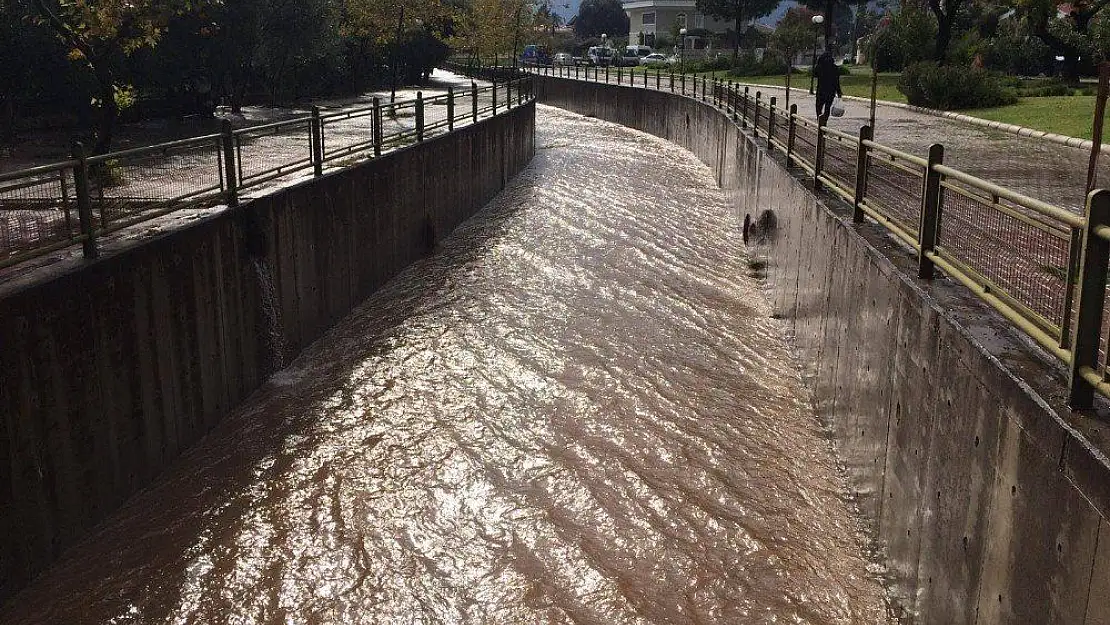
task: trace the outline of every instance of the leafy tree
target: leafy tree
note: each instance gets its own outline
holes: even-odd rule
[[[947,63],[948,51],[952,41],[956,21],[968,0],[928,0],[928,5],[936,20],[937,27],[934,51],[934,58],[939,64]]]
[[[597,37],[603,34],[607,34],[612,37],[620,37],[630,32],[630,21],[621,4],[620,0],[583,0],[580,7],[577,20],[575,24],[575,32],[579,38]]]
[[[908,66],[926,59],[929,51],[935,43],[937,26],[935,19],[923,6],[912,2],[904,2],[898,11],[880,21],[879,27],[871,42],[871,57],[877,71],[899,71]]]
[[[110,148],[120,108],[118,100],[129,90],[117,80],[122,60],[139,50],[155,46],[162,37],[172,18],[200,9],[209,0],[85,0],[77,1],[55,0],[27,0],[29,4],[26,8],[29,14],[51,29],[67,48],[69,58],[80,61],[95,80],[97,93],[93,102],[101,116],[97,127],[94,153],[106,153]]]
[[[770,14],[779,6],[781,0],[697,0],[697,8],[704,13],[723,21],[725,20],[732,21],[737,35],[737,43],[734,53],[734,58],[738,58],[741,46],[741,41],[747,21],[760,18]]]
[[[1099,31],[1102,26],[1104,9],[1110,4],[1110,0],[1081,0],[1071,5],[1071,13],[1062,17],[1058,16],[1056,0],[1017,0],[1016,5],[1028,21],[1033,32],[1040,39],[1056,54],[1064,57],[1064,74],[1070,80],[1077,83],[1082,72],[1092,72],[1098,52]]]
[[[812,11],[804,7],[791,7],[784,15],[777,25],[772,38],[772,46],[784,55],[791,64],[798,53],[808,48],[813,40]]]

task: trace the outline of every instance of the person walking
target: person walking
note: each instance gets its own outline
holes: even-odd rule
[[[840,80],[840,73],[831,53],[826,51],[818,58],[815,69],[817,86],[816,101],[818,119],[823,123],[828,121],[834,99],[843,96]]]

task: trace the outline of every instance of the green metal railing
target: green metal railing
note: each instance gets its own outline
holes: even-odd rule
[[[1110,398],[1110,307],[1106,280],[1110,265],[1110,191],[1102,190],[1089,194],[1084,215],[1011,190],[945,165],[943,145],[933,145],[926,156],[909,154],[874,142],[872,129],[864,125],[856,136],[826,127],[824,123],[798,115],[796,105],[784,112],[773,98],[717,79],[668,73],[665,79],[656,69],[656,80],[633,83],[639,88],[656,89],[690,97],[719,109],[773,152],[782,153],[788,166],[800,172],[815,190],[829,192],[850,205],[854,221],[874,220],[916,255],[919,278],[932,280],[937,269],[967,288],[1069,369],[1069,404],[1076,409],[1091,408],[1096,393]],[[563,68],[537,68],[540,75],[576,79]],[[603,83],[587,73],[584,79]]]
[[[326,168],[342,167],[446,133],[529,102],[533,96],[529,76],[517,75],[506,82],[480,87],[472,82],[469,89],[426,98],[419,92],[416,98],[389,104],[375,98],[371,106],[331,112],[313,108],[310,115],[236,130],[226,121],[221,133],[91,157],[76,145],[72,160],[0,175],[0,268],[5,268],[81,243],[86,258],[96,258],[101,236],[184,209],[223,204],[236,206],[241,192],[293,176],[322,176]],[[388,132],[385,125],[392,121],[396,127]]]

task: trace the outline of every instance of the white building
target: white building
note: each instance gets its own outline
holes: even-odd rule
[[[724,34],[735,25],[719,21],[698,11],[695,0],[625,0],[622,5],[630,20],[629,42],[636,45],[642,33],[644,45],[655,47],[657,35],[663,35],[670,39],[682,28],[690,30],[707,30],[714,33]],[[687,49],[700,47],[697,38],[691,37],[686,46]]]

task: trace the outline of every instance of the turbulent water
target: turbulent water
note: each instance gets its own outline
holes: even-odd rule
[[[881,586],[871,576],[841,478],[760,286],[749,274],[738,227],[706,168],[672,145],[606,123],[541,108],[538,158],[510,189],[446,241],[435,257],[412,268],[351,315],[227,420],[151,489],[137,497],[94,537],[7,607],[0,620],[15,623],[627,624],[874,623],[885,620]]]

